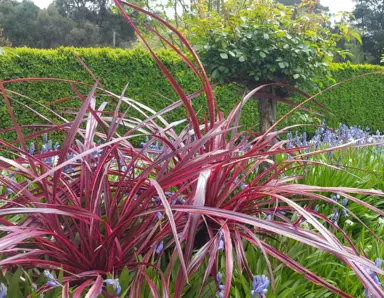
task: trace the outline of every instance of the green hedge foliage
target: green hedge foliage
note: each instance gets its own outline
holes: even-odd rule
[[[39,77],[48,77],[70,79],[93,84],[92,78],[74,56],[74,52],[81,58],[98,78],[103,86],[116,94],[120,94],[127,82],[129,86],[126,95],[147,105],[156,110],[164,108],[171,102],[177,100],[175,94],[148,52],[141,49],[127,50],[103,48],[98,49],[66,48],[61,48],[53,50],[46,50],[23,48],[6,49],[5,54],[0,56],[0,79],[5,80],[16,78]],[[384,131],[384,75],[371,75],[352,82],[347,82],[318,97],[318,101],[326,105],[334,114],[332,121],[345,123],[351,125],[361,125]],[[39,104],[47,105],[54,100],[74,94],[69,84],[54,82],[34,82],[8,85],[7,87],[30,98],[12,95],[12,103],[20,124],[42,123],[23,105],[24,103],[42,114],[53,117],[46,109]],[[163,51],[158,53],[161,59],[174,75],[187,92],[193,92],[202,88],[192,73],[178,57],[169,51]],[[239,102],[244,92],[239,86],[229,85],[214,87],[219,108],[227,114],[235,104]],[[339,64],[333,64],[331,70],[335,79],[339,81],[361,74],[378,70],[380,66]],[[244,110],[242,117],[242,123],[246,128],[257,127],[258,123],[257,109],[255,102],[249,102]],[[71,119],[71,108],[80,106],[80,102],[68,101],[51,107],[62,112]],[[10,127],[11,123],[4,102],[0,101],[0,129]],[[205,110],[205,99],[201,96],[192,102],[200,117],[204,116]],[[166,117],[168,121],[178,120],[186,115],[182,108],[171,113]],[[10,139],[16,137],[11,133],[5,133],[2,138]],[[280,109],[280,115],[289,108],[285,107]],[[109,109],[114,108],[111,102]],[[83,87],[82,91],[87,92]]]
[[[334,115],[332,119],[336,121],[350,125],[359,125],[363,127],[368,127],[373,131],[379,130],[384,133],[384,74],[370,74],[375,72],[384,71],[384,67],[376,65],[331,64],[330,68],[332,75],[337,82],[341,82],[355,77],[359,77],[351,81],[347,81],[318,97],[318,101],[322,103],[330,109]],[[369,74],[371,75],[360,76],[364,74]]]

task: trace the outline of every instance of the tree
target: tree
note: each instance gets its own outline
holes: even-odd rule
[[[33,46],[40,48],[55,48],[60,46],[64,46],[75,45],[71,37],[71,31],[75,28],[77,24],[72,20],[70,18],[66,18],[59,14],[57,8],[52,4],[46,9],[40,10],[36,21],[37,26],[39,35]]]
[[[224,10],[219,13],[215,12],[209,12],[207,6],[204,10],[205,18],[192,17],[189,21],[190,35],[207,68],[215,78],[223,82],[236,82],[246,86],[250,90],[261,85],[274,82],[280,82],[314,87],[319,80],[329,75],[327,68],[327,63],[331,62],[336,53],[345,54],[336,47],[337,42],[341,39],[341,35],[332,33],[327,26],[322,26],[327,20],[322,14],[306,13],[294,14],[294,8],[277,4],[272,1],[253,1],[250,6],[244,7],[228,2],[224,5]],[[276,121],[276,93],[280,92],[285,95],[280,89],[272,88],[264,92],[263,98],[258,100],[258,105],[261,133],[266,132]]]
[[[4,47],[11,46],[11,44],[9,40],[3,35],[3,30],[0,26],[0,47]]]
[[[37,35],[36,34],[38,30],[36,26],[36,21],[39,11],[39,9],[32,1],[24,0],[22,2],[10,1],[6,1],[0,5],[0,26],[3,27],[5,36],[12,42],[13,46],[32,46],[37,39]]]
[[[320,13],[329,12],[329,8],[325,6],[321,5],[320,0],[277,0],[277,2],[285,5],[292,6],[296,7],[307,12],[316,13]]]
[[[50,5],[47,9],[41,9],[29,0],[24,0],[21,2],[10,0],[6,0],[0,3],[0,25],[4,30],[4,35],[15,46],[25,46],[41,48],[53,48],[61,46],[77,46],[86,47],[109,46],[127,47],[131,42],[135,40],[135,36],[132,28],[126,24],[122,16],[116,15],[112,12],[112,7],[110,2],[102,0],[98,1],[85,1],[59,0]]]
[[[112,10],[112,6],[111,1],[105,0],[55,0],[53,3],[61,15],[72,20],[77,23],[77,28],[73,28],[72,32],[73,36],[73,42],[75,46],[83,46],[84,42],[88,46],[107,45],[112,46],[113,42],[113,37],[115,34],[116,46],[117,46],[129,43],[135,40],[135,36],[131,26],[127,25],[124,19],[121,15],[115,14]]]
[[[355,18],[356,27],[360,29],[362,37],[363,42],[363,46],[364,52],[371,56],[374,60],[371,62],[378,64],[380,61],[380,57],[384,52],[384,0],[356,0],[356,5],[355,9],[353,13]]]

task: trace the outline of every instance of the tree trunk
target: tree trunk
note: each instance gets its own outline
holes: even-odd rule
[[[259,98],[258,101],[259,124],[259,129],[261,134],[264,134],[276,121],[276,101],[272,99],[268,98]]]

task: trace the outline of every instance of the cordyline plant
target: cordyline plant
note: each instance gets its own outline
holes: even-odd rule
[[[353,194],[383,196],[381,191],[336,187],[330,188],[302,185],[298,176],[290,177],[283,175],[293,164],[301,166],[303,155],[300,148],[286,146],[286,142],[277,140],[277,136],[286,133],[289,128],[273,131],[278,123],[263,135],[241,132],[238,127],[242,108],[262,86],[252,91],[225,117],[217,108],[211,86],[203,67],[188,41],[174,28],[157,16],[131,4],[116,0],[115,4],[140,37],[141,33],[126,12],[130,8],[150,16],[176,35],[188,53],[188,57],[155,30],[164,43],[173,48],[201,81],[202,89],[192,94],[186,93],[152,50],[148,49],[180,99],[158,113],[123,94],[119,96],[104,89],[97,80],[87,96],[82,91],[86,85],[76,81],[42,78],[17,79],[0,82],[0,92],[14,126],[1,132],[12,131],[18,136],[13,143],[0,140],[4,158],[0,157],[0,180],[3,187],[0,210],[1,230],[0,247],[2,272],[15,270],[19,266],[26,270],[37,268],[44,272],[45,282],[37,287],[36,292],[47,292],[52,288],[62,287],[62,297],[98,296],[113,297],[120,294],[131,297],[140,297],[144,287],[148,287],[153,297],[182,297],[189,281],[203,269],[204,273],[199,281],[200,296],[209,280],[216,279],[218,297],[229,297],[235,267],[249,279],[251,297],[264,297],[270,284],[275,292],[275,283],[269,258],[274,258],[301,274],[308,280],[342,297],[351,296],[280,251],[269,239],[276,237],[287,237],[333,255],[354,271],[369,295],[383,297],[384,293],[378,282],[378,275],[384,272],[354,246],[354,242],[334,221],[316,210],[315,205],[319,201],[341,208],[346,208],[324,194],[335,193],[382,216],[384,212],[358,199]],[[11,84],[47,80],[68,83],[82,105],[71,121],[46,107],[56,118],[51,119],[26,106],[29,110],[44,121],[44,125],[19,125],[11,105],[22,95],[8,89]],[[252,271],[244,247],[246,242],[260,249],[266,260],[270,275]],[[202,94],[206,96],[208,112],[202,123],[191,105],[193,99]],[[186,107],[187,119],[168,124],[163,115],[181,106]],[[54,145],[48,138],[53,133],[65,134],[64,143]],[[126,270],[132,273],[130,282],[120,286],[118,277]],[[288,153],[295,158],[276,163],[274,156]],[[225,266],[219,269],[218,257],[221,252],[225,257]],[[132,145],[147,137],[141,148]],[[141,119],[129,115],[134,111],[142,115]],[[59,272],[62,276],[59,281],[51,272]],[[307,221],[309,228],[301,227],[300,221]],[[107,112],[107,106],[114,106],[114,112]],[[55,103],[65,102],[69,98],[60,98]],[[36,278],[36,271],[32,271],[30,279]],[[297,109],[312,99],[308,97]],[[184,129],[174,129],[186,122]],[[120,111],[125,104],[129,109]],[[179,272],[172,271],[175,265]],[[156,273],[150,275],[148,269]]]

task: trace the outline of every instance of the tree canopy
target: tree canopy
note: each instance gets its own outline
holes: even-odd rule
[[[10,46],[11,44],[7,38],[3,35],[3,30],[0,26],[0,47]]]
[[[378,64],[380,60],[381,55],[384,54],[384,0],[356,0],[356,6],[354,11],[355,23],[356,27],[360,30],[362,36],[363,44],[363,49],[365,53],[367,60],[371,60],[371,62]]]
[[[275,82],[314,86],[326,77],[330,77],[328,72],[327,63],[332,62],[336,55],[346,56],[346,52],[336,46],[343,37],[350,37],[356,34],[345,24],[336,24],[340,29],[336,31],[331,29],[326,15],[314,11],[303,6],[298,10],[294,7],[277,4],[273,1],[259,1],[255,0],[243,6],[237,2],[225,2],[220,11],[210,9],[206,6],[200,6],[200,14],[187,18],[190,36],[206,67],[213,77],[223,82],[237,82],[251,89],[263,84]],[[275,114],[272,101],[269,108],[260,107],[267,100],[259,100],[260,129],[263,132],[273,123],[274,119],[266,120],[264,124],[264,117]]]
[[[135,38],[132,28],[124,21],[122,17],[113,13],[111,3],[105,0],[56,0],[46,9],[41,9],[35,5],[31,0],[24,0],[20,2],[12,0],[6,0],[0,3],[0,25],[4,30],[4,35],[11,41],[14,46],[26,46],[40,48],[54,48],[60,46],[93,47],[100,46],[110,46],[127,47]]]

